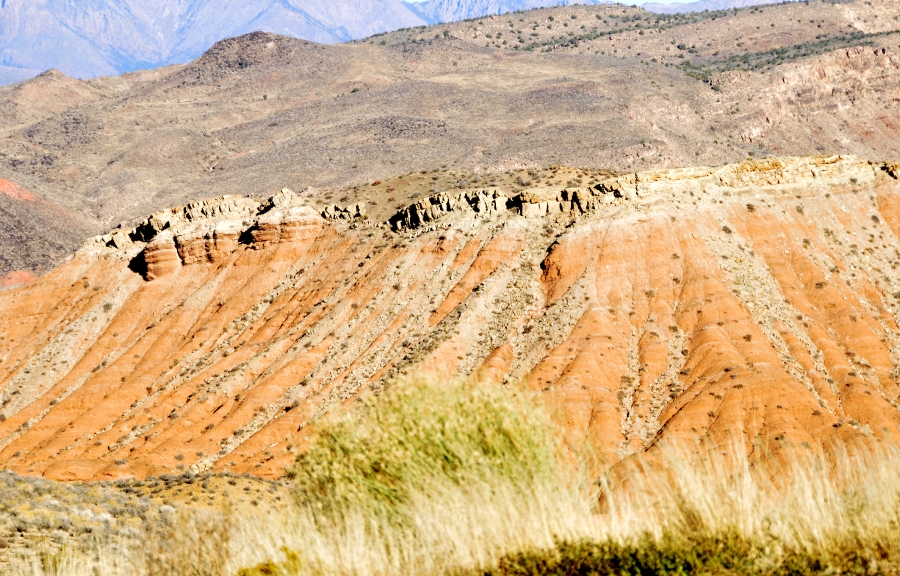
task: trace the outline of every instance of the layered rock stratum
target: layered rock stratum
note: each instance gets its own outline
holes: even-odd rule
[[[279,475],[291,457],[286,447],[303,444],[309,422],[400,376],[470,377],[535,392],[563,427],[573,448],[589,448],[610,461],[675,443],[730,450],[736,446],[756,458],[900,440],[900,251],[900,189],[896,166],[847,156],[774,158],[729,165],[619,174],[580,186],[476,187],[421,200],[380,221],[360,207],[313,208],[303,196],[285,190],[262,202],[232,195],[158,212],[133,227],[92,239],[62,267],[26,285],[0,290],[0,466],[24,474],[67,480],[143,476],[183,470]]]

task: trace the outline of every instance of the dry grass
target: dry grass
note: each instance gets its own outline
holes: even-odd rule
[[[615,480],[587,483],[572,461],[564,456],[557,436],[541,410],[522,397],[472,385],[445,385],[400,383],[379,398],[369,398],[354,414],[319,424],[317,440],[295,466],[295,502],[281,508],[263,507],[218,514],[185,509],[148,528],[140,546],[107,541],[43,556],[35,551],[23,557],[10,569],[15,576],[73,575],[189,575],[240,574],[244,576],[305,574],[374,576],[392,574],[666,574],[703,573],[764,574],[897,573],[900,568],[900,454],[892,451],[844,453],[829,458],[808,456],[781,467],[753,468],[745,460],[718,456],[697,459],[674,451],[618,467]]]
[[[314,520],[300,516],[289,532],[294,533],[272,557],[281,561],[262,565],[243,574],[351,574],[363,576],[387,574],[674,574],[697,573],[762,574],[900,573],[900,456],[893,452],[842,455],[830,463],[820,458],[799,459],[785,469],[758,471],[743,462],[709,459],[700,462],[675,451],[662,459],[662,466],[633,467],[624,484],[605,486],[598,505],[587,486],[548,484],[527,493],[498,479],[491,485],[469,486],[417,495],[409,504],[415,511],[414,530],[397,530],[356,513],[345,515],[340,530],[315,528]]]

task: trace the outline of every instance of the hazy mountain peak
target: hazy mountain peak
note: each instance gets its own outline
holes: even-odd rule
[[[385,31],[424,24],[423,20],[399,0],[238,0],[81,0],[77,3],[60,0],[2,0],[0,7],[0,84],[17,81],[33,75],[35,71],[55,67],[75,78],[85,78],[115,74],[194,59],[218,40],[260,30],[326,43],[341,42]]]

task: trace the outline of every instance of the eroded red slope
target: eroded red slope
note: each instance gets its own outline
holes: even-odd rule
[[[209,202],[187,223],[169,213],[155,216],[159,230],[149,243],[113,236],[92,243],[66,265],[29,285],[0,292],[0,379],[4,420],[0,425],[0,463],[16,472],[62,479],[97,478],[209,469],[277,476],[288,461],[287,440],[302,441],[306,424],[318,415],[399,374],[423,371],[448,375],[473,375],[539,392],[576,447],[585,442],[612,462],[661,442],[743,444],[755,456],[865,442],[900,441],[900,332],[896,323],[900,309],[900,187],[883,167],[850,159],[820,158],[753,163],[730,167],[642,174],[618,179],[586,201],[548,198],[520,216],[515,210],[481,213],[451,207],[433,226],[396,234],[380,227],[331,223],[303,207],[260,207],[232,198]]]

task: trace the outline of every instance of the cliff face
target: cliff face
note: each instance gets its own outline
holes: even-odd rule
[[[278,476],[287,460],[286,441],[301,442],[309,420],[400,374],[424,372],[480,378],[532,390],[543,398],[576,447],[586,442],[610,461],[669,442],[725,446],[740,441],[754,457],[777,456],[787,450],[827,450],[847,443],[900,440],[900,269],[900,186],[888,167],[842,156],[750,162],[730,166],[640,173],[608,179],[588,188],[533,188],[515,195],[496,190],[463,192],[461,198],[429,201],[430,220],[412,223],[408,207],[391,224],[377,225],[353,210],[352,219],[324,218],[288,190],[261,204],[244,198],[226,197],[157,213],[133,229],[91,240],[68,264],[25,286],[0,291],[0,465],[20,473],[64,479],[142,476],[187,468]]]

